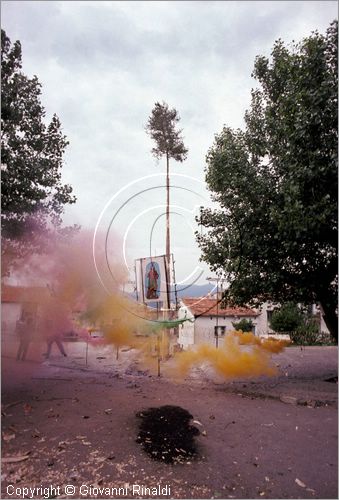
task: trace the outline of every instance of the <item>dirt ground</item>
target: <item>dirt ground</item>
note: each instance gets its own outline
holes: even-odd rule
[[[30,361],[18,362],[10,357],[2,357],[2,498],[61,498],[324,498],[338,498],[337,463],[337,383],[331,379],[337,375],[337,347],[289,348],[273,358],[279,369],[279,374],[272,378],[263,377],[253,380],[222,381],[206,370],[197,370],[186,379],[179,381],[147,374],[137,367],[130,352],[122,352],[119,361],[114,361],[114,353],[108,348],[89,350],[86,364],[84,344],[67,345],[68,357],[62,358],[56,354],[47,362]],[[162,405],[180,405],[192,414],[201,433],[196,439],[199,453],[196,458],[182,464],[166,464],[151,459],[136,441],[139,422],[135,415],[139,410]]]

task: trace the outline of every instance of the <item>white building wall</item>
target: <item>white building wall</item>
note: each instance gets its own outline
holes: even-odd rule
[[[216,316],[201,316],[196,318],[194,322],[186,321],[179,328],[178,344],[184,349],[189,349],[193,346],[205,343],[216,346],[215,327],[217,325]],[[234,317],[227,317],[218,316],[218,327],[226,326],[225,335],[231,331],[234,331],[233,322],[237,322],[242,319],[252,320],[256,325],[256,318],[250,317],[252,316],[238,318]],[[194,317],[188,308],[183,304],[178,311],[178,318],[181,319],[185,318],[194,319]],[[223,336],[219,335],[219,344],[223,341]]]
[[[190,346],[194,345],[195,340],[194,331],[195,327],[195,323],[190,321],[186,321],[181,325],[179,326],[178,343],[182,348],[186,350],[190,348]],[[178,319],[182,319],[187,318],[193,321],[194,317],[191,313],[186,306],[182,305],[178,311]]]
[[[273,312],[274,308],[277,306],[270,302],[265,302],[261,307],[256,310],[259,314],[256,319],[256,334],[259,336],[265,336],[272,333],[273,331],[270,327],[268,319],[268,316],[269,312]]]
[[[16,353],[18,346],[18,338],[16,332],[16,322],[20,319],[22,307],[20,303],[1,303],[1,352],[3,356],[8,356],[12,357],[16,355]]]
[[[195,322],[195,344],[208,343],[214,346],[216,345],[215,330],[215,326],[217,326],[216,316],[202,316],[197,318]],[[241,318],[231,317],[222,317],[218,316],[218,327],[226,326],[225,335],[230,332],[235,330],[235,329],[232,323],[237,322],[241,319],[252,320],[253,323],[256,323],[254,318],[250,316],[242,316]],[[219,343],[221,342],[224,336],[219,335]]]
[[[9,336],[15,338],[16,323],[20,317],[22,308],[21,304],[17,303],[1,303],[1,321],[2,339],[6,338]]]
[[[320,315],[320,332],[323,333],[329,334],[330,333],[323,318],[322,312]]]

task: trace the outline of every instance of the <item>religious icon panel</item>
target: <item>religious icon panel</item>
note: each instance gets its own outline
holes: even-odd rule
[[[145,289],[144,293],[147,300],[153,299],[152,300],[160,298],[161,284],[161,275],[158,263],[153,261],[147,263],[144,277]]]
[[[149,257],[136,260],[136,270],[138,302],[148,303],[161,302],[163,307],[169,307],[169,293],[170,285],[168,275],[168,271],[166,263],[166,257],[164,256]]]

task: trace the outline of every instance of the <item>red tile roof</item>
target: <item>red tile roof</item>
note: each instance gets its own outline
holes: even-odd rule
[[[255,310],[245,307],[228,307],[223,309],[220,302],[217,307],[217,299],[207,298],[203,297],[203,298],[196,297],[194,298],[183,298],[182,301],[186,307],[187,306],[194,316],[223,316],[251,317],[255,317],[259,315]]]
[[[44,300],[49,296],[49,292],[47,287],[28,287],[18,286],[2,285],[1,290],[1,303],[22,303],[27,302],[36,303],[40,302]]]

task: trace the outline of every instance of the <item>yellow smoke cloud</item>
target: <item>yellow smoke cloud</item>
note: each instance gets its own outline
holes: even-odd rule
[[[158,371],[158,363],[161,362],[161,373],[167,373],[166,367],[162,364],[169,358],[170,344],[170,335],[167,330],[152,330],[147,337],[142,337],[138,345],[136,346],[139,350],[141,355],[140,360],[142,366],[146,369],[149,369],[155,375]]]
[[[273,365],[270,354],[281,352],[288,343],[285,341],[280,341],[273,339],[262,340],[251,333],[231,332],[225,337],[224,343],[218,349],[210,345],[204,344],[198,346],[196,350],[186,351],[178,354],[175,368],[178,374],[185,376],[193,366],[208,362],[215,372],[226,378],[247,377],[254,377],[263,375],[274,376],[277,372],[277,368]]]

